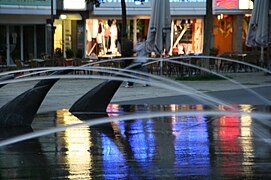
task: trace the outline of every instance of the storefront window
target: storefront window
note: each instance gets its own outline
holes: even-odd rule
[[[203,39],[202,32],[203,31],[202,24],[202,20],[200,19],[178,19],[174,20],[174,28],[172,29],[173,33],[173,42],[172,53],[175,55],[185,55],[197,53],[202,53],[202,37]]]
[[[119,46],[120,40],[120,27],[116,19],[101,20],[93,19],[87,19],[86,22],[87,44],[87,48],[86,53],[88,56],[93,55],[118,55],[120,50],[119,51],[120,45]]]
[[[84,48],[84,24],[81,20],[80,22],[77,22],[77,32],[76,30],[77,34],[77,49],[79,49],[83,50]]]
[[[144,42],[147,38],[148,33],[149,19],[136,19],[136,28],[134,28],[132,29],[136,31],[132,33],[135,33],[133,34],[132,34],[132,38],[135,38],[133,39],[137,41],[133,43],[135,44],[134,45],[138,42],[143,40]],[[134,34],[136,34],[136,37],[134,37]]]
[[[10,62],[11,64],[15,64],[15,60],[21,60],[21,42],[20,38],[21,40],[20,33],[20,26],[9,26],[9,38],[10,58]]]
[[[215,47],[219,49],[219,53],[222,54],[226,52],[231,52],[232,50],[232,46],[233,28],[233,18],[235,18],[231,15],[225,14],[221,14],[216,17],[218,18],[214,18],[214,27],[215,27],[213,31],[214,35],[214,43]]]
[[[57,49],[61,49],[61,52],[63,52],[63,21],[58,19],[56,19],[54,23],[55,27],[56,26],[54,34],[54,46],[55,50]],[[59,54],[56,56],[60,56]]]

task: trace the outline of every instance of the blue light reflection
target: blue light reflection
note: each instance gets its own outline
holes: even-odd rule
[[[118,130],[119,136],[124,138],[128,143],[133,157],[132,161],[137,164],[136,167],[144,170],[144,174],[148,177],[156,177],[157,174],[162,175],[164,174],[161,169],[165,170],[167,174],[178,177],[196,174],[204,176],[210,175],[210,163],[209,144],[207,124],[205,116],[194,116],[176,116],[159,118],[143,119],[138,119],[131,121],[124,121],[116,122],[114,126],[116,126]],[[115,170],[124,176],[127,165],[131,160],[129,158],[129,162],[124,162],[126,161],[122,154],[112,142],[110,142],[108,138],[103,137],[104,157],[104,172],[112,172],[112,167],[119,167]],[[155,106],[150,109],[143,106],[137,107],[137,112],[146,112],[155,110],[158,111],[176,111],[182,109],[186,109],[201,110],[201,107],[195,106],[174,106],[169,105],[163,107]],[[132,109],[135,107],[126,107],[126,109]],[[127,170],[131,175],[131,168]],[[120,111],[125,110],[118,107]],[[114,112],[119,111],[115,109]],[[186,168],[188,167],[195,167],[193,168]],[[128,167],[132,167],[129,164]],[[120,112],[119,114],[124,114]]]
[[[173,131],[176,137],[175,142],[175,167],[180,170],[177,172],[181,175],[184,170],[186,175],[187,174],[209,175],[210,167],[209,143],[208,136],[207,128],[206,119],[202,117],[188,116],[190,117],[175,117],[176,119],[173,124]],[[186,168],[187,166],[195,168],[190,168]]]
[[[103,134],[102,133],[101,139],[102,137],[102,153],[103,173],[104,177],[109,178],[122,178],[127,176],[126,171],[127,173],[127,166],[125,158],[124,158],[122,153],[121,153],[116,145],[110,138]]]

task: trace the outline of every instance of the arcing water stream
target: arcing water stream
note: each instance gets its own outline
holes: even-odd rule
[[[0,155],[0,173],[2,178],[10,178],[11,176],[7,174],[7,170],[14,173],[13,179],[19,179],[23,177],[34,178],[40,178],[37,172],[48,172],[48,178],[88,179],[95,178],[125,178],[136,179],[145,178],[149,179],[158,178],[231,178],[265,178],[270,176],[271,158],[269,153],[271,148],[270,133],[270,107],[255,107],[248,105],[234,105],[225,103],[221,100],[207,95],[192,88],[161,77],[133,71],[114,68],[85,66],[83,67],[61,67],[41,68],[36,71],[42,75],[36,76],[35,68],[24,72],[31,72],[17,79],[0,82],[0,84],[6,84],[47,79],[75,79],[95,79],[129,81],[143,84],[148,83],[153,87],[162,88],[190,95],[197,99],[201,98],[203,104],[211,102],[212,107],[205,107],[198,105],[191,106],[181,105],[155,106],[150,105],[136,106],[132,105],[128,107],[110,104],[108,108],[108,116],[97,119],[79,119],[64,110],[42,114],[38,114],[33,123],[34,132],[24,130],[13,137],[7,135],[13,128],[3,130],[5,136],[0,135]],[[108,73],[112,75],[48,75],[48,72],[68,69]],[[270,104],[269,100],[250,90],[252,96],[257,96],[266,104]],[[32,162],[33,158],[42,159],[43,165]],[[247,91],[248,88],[232,80],[236,84]],[[36,147],[30,151],[22,146],[26,146],[30,149]],[[180,63],[173,60],[168,60],[174,63]],[[65,123],[59,124],[60,119]],[[36,158],[37,154],[43,157]],[[29,140],[34,138],[35,142]]]

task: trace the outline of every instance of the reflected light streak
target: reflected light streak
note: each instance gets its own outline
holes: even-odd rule
[[[253,173],[252,169],[251,168],[254,163],[254,161],[252,160],[254,156],[254,152],[252,140],[252,117],[248,114],[246,115],[241,115],[241,139],[240,141],[243,152],[243,163],[244,171],[248,173]],[[253,106],[249,105],[240,105],[240,110],[246,112],[251,112],[253,108]]]
[[[170,109],[172,112],[176,112],[177,109],[178,111],[178,106],[176,104],[172,104],[170,105]],[[176,116],[171,116],[172,122],[174,124],[176,120]]]
[[[224,105],[219,105],[218,108],[219,110],[223,111],[236,112],[236,109],[238,109],[238,105],[234,104],[230,105],[227,105],[233,108],[230,108]]]
[[[236,175],[238,174],[238,168],[235,167],[241,167],[242,157],[242,153],[241,146],[238,140],[238,139],[240,135],[240,123],[239,116],[223,116],[218,119],[218,148],[221,153],[223,155],[221,159],[222,171],[223,171],[227,174],[231,174]]]
[[[123,155],[119,150],[115,143],[108,137],[104,134],[102,132],[102,137],[101,135],[102,141],[102,155],[103,177],[106,179],[116,179],[123,178],[127,177],[127,167],[128,167],[125,159],[123,156]]]
[[[64,142],[60,143],[65,147],[61,147],[67,149],[65,156],[65,160],[66,160],[65,164],[67,164],[69,170],[69,174],[68,179],[78,179],[85,178],[92,179],[90,175],[90,169],[92,169],[92,157],[90,153],[88,151],[91,147],[92,146],[90,134],[90,130],[88,126],[81,126],[83,127],[78,127],[65,130],[63,133],[63,135],[59,136],[59,140]],[[78,123],[81,123],[82,121],[78,119],[78,118],[74,116],[66,109],[62,109],[57,111],[57,122],[62,125],[66,125]]]
[[[177,122],[177,120],[190,121],[196,121],[202,123],[204,123],[205,118],[204,115],[199,115],[195,116],[191,115],[192,116],[188,115],[190,116],[171,116],[172,123],[173,127]],[[174,112],[183,110],[187,111],[191,110],[195,110],[202,111],[204,109],[203,105],[171,105],[171,111]],[[181,132],[173,128],[173,135],[178,136],[182,133]],[[199,125],[200,127],[200,124],[195,124],[196,126]],[[189,125],[192,122],[188,122]],[[191,127],[192,129],[192,126]]]
[[[108,112],[108,116],[111,117],[116,117],[120,115],[119,113],[121,112],[120,109],[120,105],[116,104],[109,104],[106,111]]]
[[[154,141],[155,137],[153,133],[153,124],[152,120],[142,120],[138,119],[137,121],[134,121],[129,124],[129,134],[130,132],[129,138],[129,142],[131,146],[135,158],[140,162],[142,162],[147,163],[149,159],[153,158],[154,154],[154,149],[155,145]]]
[[[180,175],[184,171],[186,173],[206,175],[210,175],[210,156],[209,152],[210,152],[208,144],[209,144],[206,119],[202,117],[194,116],[189,116],[183,117],[177,116],[175,121],[172,125],[172,130],[175,137],[174,149],[175,147],[175,167],[179,169]],[[197,167],[193,169],[187,169],[185,168],[187,165]],[[189,109],[192,108],[193,109],[198,107],[185,107]],[[188,153],[191,156],[187,156]]]

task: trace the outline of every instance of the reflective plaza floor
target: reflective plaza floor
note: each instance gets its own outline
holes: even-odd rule
[[[211,108],[200,105],[127,105],[110,104],[108,108],[108,116],[113,117],[125,114],[167,111],[171,112],[180,111],[202,111],[201,115],[169,116],[156,118],[136,119],[129,121],[118,121],[92,127],[84,126],[74,128],[14,144],[5,146],[0,148],[0,179],[6,179],[178,179],[182,178],[201,179],[271,179],[271,150],[270,131],[271,123],[270,119],[253,118],[249,115],[239,116],[235,115],[215,116],[208,116],[203,112]],[[11,128],[1,129],[0,134],[1,140],[14,136],[29,133],[40,130],[81,122],[81,120],[73,115],[66,109],[61,109],[53,112],[38,114],[33,123],[32,127],[24,128]],[[267,106],[231,105],[243,112],[265,112],[270,113],[271,107]],[[221,105],[216,108],[223,110],[228,108]]]

